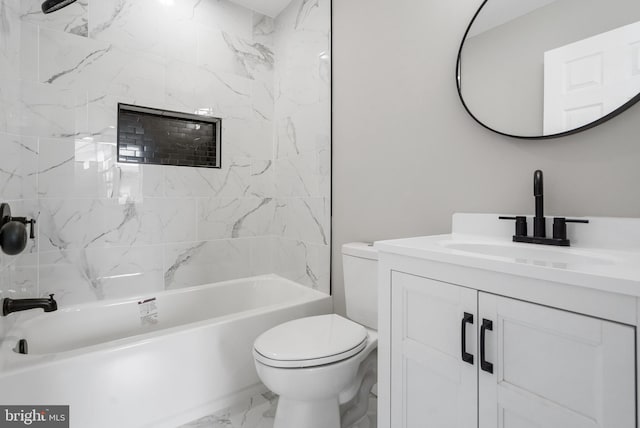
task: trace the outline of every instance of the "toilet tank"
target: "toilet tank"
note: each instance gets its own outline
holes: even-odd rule
[[[346,314],[348,318],[367,327],[377,330],[378,308],[378,287],[377,283],[378,279],[377,267],[378,263],[378,251],[369,243],[349,243],[343,245],[342,249],[346,310]]]

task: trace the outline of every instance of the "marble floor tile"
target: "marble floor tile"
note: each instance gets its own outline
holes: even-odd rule
[[[233,405],[214,414],[198,419],[177,428],[272,428],[277,402],[277,397],[273,394],[268,392],[263,394],[257,395],[237,404]]]
[[[277,404],[277,396],[272,393],[269,392],[254,396],[249,399],[231,406],[216,413],[199,419],[178,427],[179,428],[272,428]],[[371,394],[369,404],[369,410],[366,416],[350,428],[377,428],[377,397]]]

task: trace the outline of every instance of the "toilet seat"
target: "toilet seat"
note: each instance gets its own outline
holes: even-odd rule
[[[254,355],[257,361],[268,366],[279,368],[299,368],[312,367],[334,363],[347,359],[361,352],[366,346],[368,337],[367,330],[361,325],[335,314],[330,314],[293,320],[275,327],[262,334],[254,343]]]

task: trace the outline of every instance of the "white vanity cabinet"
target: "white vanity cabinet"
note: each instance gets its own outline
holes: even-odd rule
[[[485,337],[486,359],[494,364],[491,374],[479,363],[478,391],[479,407],[479,427],[530,428],[536,427],[555,428],[634,428],[636,423],[635,382],[635,329],[630,326],[513,299],[480,292],[478,298],[480,341],[483,334],[483,325],[493,323],[493,331],[484,331]]]
[[[571,247],[512,243],[513,223],[499,220],[499,214],[453,214],[451,234],[417,237],[375,242],[378,253],[378,428],[639,428],[640,389],[638,380],[640,347],[640,219],[589,217],[587,223],[566,225]],[[549,218],[546,229],[553,230]]]
[[[391,427],[396,428],[466,428],[477,427],[478,393],[478,374],[476,365],[463,362],[461,358],[461,342],[463,333],[466,337],[466,351],[477,361],[476,331],[477,319],[477,291],[398,272],[392,272],[391,309],[391,401]],[[466,313],[469,323],[461,321]]]
[[[382,427],[399,428],[631,428],[636,427],[635,366],[635,327],[498,295],[397,271],[391,271],[390,344],[390,424],[381,423]]]

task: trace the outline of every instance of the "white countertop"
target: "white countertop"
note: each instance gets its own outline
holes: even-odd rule
[[[568,225],[568,236],[572,241],[572,247],[561,247],[511,242],[515,226],[513,222],[498,220],[498,214],[455,214],[451,234],[408,238],[375,242],[375,246],[381,253],[382,258],[387,253],[515,275],[590,288],[640,297],[640,219],[589,218],[590,225]]]

